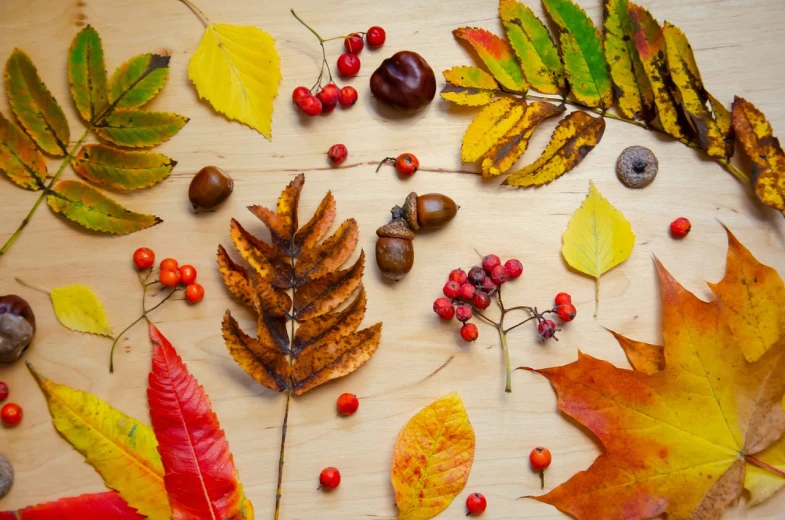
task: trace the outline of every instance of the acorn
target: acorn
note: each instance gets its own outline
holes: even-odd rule
[[[26,300],[16,295],[0,296],[0,363],[10,363],[16,361],[29,346],[35,334],[36,324],[34,313]]]
[[[206,166],[199,171],[193,178],[189,187],[189,199],[195,210],[211,210],[218,206],[226,200],[233,191],[233,181],[231,177],[218,167],[212,166]]]

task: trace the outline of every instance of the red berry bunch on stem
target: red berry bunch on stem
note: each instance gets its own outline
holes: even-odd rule
[[[452,270],[443,288],[444,297],[436,298],[433,307],[434,311],[442,320],[451,320],[456,317],[461,323],[460,337],[467,342],[475,341],[479,335],[478,327],[469,321],[474,317],[494,327],[498,332],[503,351],[506,373],[505,392],[511,392],[511,370],[507,340],[507,334],[514,329],[529,322],[535,324],[539,339],[544,342],[551,339],[558,341],[556,334],[558,330],[556,322],[546,316],[554,313],[562,323],[574,320],[577,313],[569,295],[561,292],[556,296],[553,308],[538,312],[537,307],[523,306],[505,307],[502,298],[502,286],[510,280],[519,278],[523,272],[523,265],[518,259],[511,259],[502,264],[501,259],[495,254],[482,256],[482,264],[469,269],[468,273],[461,268]],[[506,327],[504,321],[508,314],[516,311],[522,311],[529,316],[512,326]],[[495,301],[500,311],[498,321],[495,321],[483,313]]]
[[[353,77],[358,73],[361,67],[361,62],[358,55],[364,48],[363,34],[370,48],[380,47],[386,39],[385,31],[380,27],[373,26],[366,32],[355,32],[345,35],[328,38],[323,38],[311,27],[300,18],[292,9],[293,16],[317,38],[321,47],[323,56],[320,73],[315,84],[309,89],[302,85],[294,89],[292,96],[293,102],[305,113],[310,116],[315,116],[321,114],[328,114],[334,110],[338,104],[344,107],[349,107],[355,104],[358,99],[358,94],[355,88],[351,86],[346,86],[339,88],[333,78],[326,56],[325,42],[342,39],[346,51],[339,56],[336,64],[339,74],[343,77]],[[324,79],[329,81],[323,85]]]

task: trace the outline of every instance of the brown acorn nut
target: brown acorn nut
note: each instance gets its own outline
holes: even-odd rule
[[[388,278],[397,281],[403,278],[413,268],[414,256],[413,243],[410,239],[390,237],[381,237],[377,239],[376,248],[376,258],[377,264],[382,274]]]
[[[231,177],[219,168],[212,166],[206,166],[199,171],[193,178],[189,187],[189,199],[195,210],[209,210],[218,206],[226,200],[233,191],[233,181]]]
[[[436,193],[429,193],[418,196],[416,204],[417,212],[417,221],[420,227],[428,229],[442,226],[454,218],[457,213],[458,207],[452,199],[444,195]]]
[[[0,499],[7,495],[13,485],[14,479],[14,470],[9,460],[4,455],[0,454]]]
[[[25,299],[15,295],[0,296],[0,363],[10,363],[16,361],[30,344],[34,336],[36,329],[35,317],[31,307]]]
[[[370,86],[372,94],[380,101],[393,107],[406,111],[412,111],[419,110],[433,100],[436,90],[436,82],[434,72],[421,55],[411,51],[400,51],[382,62],[370,78]]]

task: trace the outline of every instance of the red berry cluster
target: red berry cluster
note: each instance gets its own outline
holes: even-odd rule
[[[23,413],[22,409],[18,404],[12,403],[7,403],[0,410],[0,421],[6,426],[15,426],[20,423],[23,417]],[[9,392],[9,388],[6,383],[0,382],[0,402],[4,401],[8,398]]]
[[[185,296],[188,301],[192,303],[198,303],[204,298],[204,289],[200,284],[196,283],[197,271],[193,266],[188,264],[180,266],[176,260],[172,258],[166,258],[160,262],[159,282],[166,287],[175,287],[180,284],[186,285]],[[151,269],[155,261],[155,254],[150,248],[142,247],[136,250],[133,255],[133,261],[137,268],[141,270]]]

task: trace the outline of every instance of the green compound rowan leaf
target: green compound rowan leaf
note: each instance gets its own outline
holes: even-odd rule
[[[107,75],[105,67],[101,40],[97,32],[92,26],[88,25],[77,34],[72,43],[68,60],[68,72],[71,94],[78,111],[83,119],[89,123],[96,122],[97,118],[102,115],[107,106]]]
[[[168,78],[170,57],[147,53],[133,57],[115,70],[109,82],[109,103],[119,109],[132,109],[139,108],[153,99],[164,86]]]
[[[28,55],[16,48],[6,62],[5,75],[5,87],[9,103],[19,122],[27,133],[44,152],[57,156],[62,156],[66,154],[70,135],[70,130],[65,115],[55,99],[41,80],[36,69]]]
[[[187,117],[168,112],[155,112],[139,110],[115,110],[107,116],[95,130],[97,135],[108,142],[124,147],[143,148],[156,146],[166,141],[175,135],[189,121]]]
[[[16,125],[0,114],[0,170],[13,182],[23,188],[34,190],[40,189],[47,174],[46,166],[44,157],[27,135]]]
[[[165,155],[148,151],[128,151],[101,144],[88,144],[83,147],[72,161],[73,168],[82,177],[98,185],[119,190],[133,190],[145,188],[155,185],[168,177],[176,162]]]
[[[54,194],[48,196],[47,201],[52,210],[81,225],[91,230],[115,234],[127,234],[151,227],[163,221],[156,216],[131,212],[93,188],[79,181],[62,181],[54,187]]]
[[[517,92],[524,92],[528,89],[528,85],[524,77],[520,66],[507,41],[484,29],[465,27],[453,30],[453,35],[457,38],[463,40],[472,46],[480,58],[499,83],[508,89]]]

